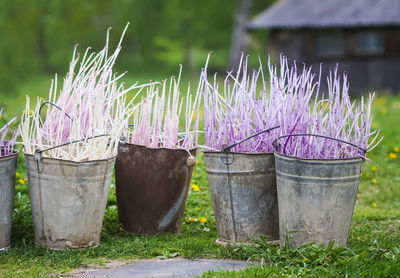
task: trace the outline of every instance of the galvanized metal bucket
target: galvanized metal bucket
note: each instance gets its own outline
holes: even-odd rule
[[[78,162],[44,157],[40,158],[25,154],[27,172],[29,183],[29,190],[32,209],[36,245],[53,249],[82,248],[97,246],[100,242],[100,237],[103,219],[107,202],[110,184],[112,177],[115,157],[104,160]]]
[[[259,237],[260,234],[266,235],[272,241],[279,239],[278,209],[274,162],[274,157],[272,153],[245,153],[223,152],[204,152],[206,166],[211,195],[219,238],[219,242],[246,242],[249,238]]]
[[[15,177],[17,164],[18,152],[17,150],[13,154],[4,157],[0,157],[0,250],[5,250],[9,248],[11,244],[11,236],[12,222],[13,206],[15,186]]]
[[[179,149],[149,148],[127,143],[125,151],[120,148],[116,163],[116,191],[119,220],[125,231],[133,232],[139,234],[150,235],[168,233],[179,233],[181,228],[182,220],[194,164],[188,158],[194,159],[196,153],[196,149],[189,150],[190,154],[185,150]]]
[[[275,162],[279,208],[280,240],[282,245],[288,241],[290,247],[297,247],[307,243],[323,244],[327,246],[333,240],[335,245],[347,245],[357,193],[364,162],[364,158],[334,159],[302,159],[281,154],[275,151]]]

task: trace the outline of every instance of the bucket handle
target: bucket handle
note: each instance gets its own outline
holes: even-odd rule
[[[367,152],[367,150],[357,145],[347,141],[340,139],[335,138],[330,136],[322,135],[310,133],[300,133],[298,134],[289,134],[283,135],[275,139],[273,143],[272,144],[274,148],[275,151],[276,149],[276,144],[279,139],[295,136],[297,137],[302,136],[311,136],[320,137],[322,138],[334,140],[342,143],[347,144],[353,147],[357,148],[357,150],[361,150],[363,153],[364,156]]]
[[[48,151],[61,147],[71,144],[77,143],[101,137],[110,136],[109,134],[103,134],[101,135],[97,135],[89,138],[76,140],[58,145],[42,150],[41,150],[37,148],[36,149],[34,153],[34,158],[36,162],[37,166],[38,173],[40,173],[44,170],[42,162],[42,153]]]
[[[57,105],[52,102],[48,101],[45,101],[40,107],[38,112],[40,121],[40,126],[44,125],[43,124],[43,122],[40,116],[41,115],[41,111],[44,105],[49,104],[53,106],[62,112],[72,121],[73,121],[73,120],[70,115],[63,111],[62,108],[61,108]]]
[[[119,149],[123,152],[125,153],[128,152],[128,148],[126,144],[127,142],[127,137],[123,136],[121,136],[119,145]]]
[[[264,133],[271,131],[275,129],[280,128],[280,126],[274,126],[276,127],[269,128],[267,129],[252,135],[244,139],[238,141],[228,146],[224,144],[223,146],[222,144],[222,151],[225,152],[230,152],[230,149],[235,146],[248,140]]]

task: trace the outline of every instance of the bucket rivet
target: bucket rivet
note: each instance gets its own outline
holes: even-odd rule
[[[187,161],[187,166],[190,167],[191,167],[195,166],[197,161],[195,157],[191,155],[191,156],[188,157],[186,163]]]

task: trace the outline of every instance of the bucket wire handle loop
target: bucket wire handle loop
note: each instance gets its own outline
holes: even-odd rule
[[[232,154],[229,153],[231,152],[223,152],[220,156],[220,158],[223,164],[228,165],[232,164],[234,162],[235,158]]]
[[[43,169],[42,158],[42,152],[37,148],[34,153],[34,160],[35,158],[38,173],[39,173],[43,172],[44,168]]]
[[[42,153],[48,151],[61,147],[66,146],[72,144],[81,142],[86,141],[97,138],[102,137],[111,136],[108,134],[101,134],[103,135],[98,135],[87,138],[76,140],[65,143],[47,148],[42,150],[37,148],[34,153],[34,159],[36,160],[37,164],[38,173],[40,173],[43,171],[42,158]]]
[[[187,151],[189,155],[186,160],[186,163],[188,167],[193,167],[197,164],[197,160],[196,157],[191,154],[189,150],[186,149],[186,151]]]
[[[125,136],[121,136],[120,138],[119,149],[123,152],[125,153],[128,152],[128,148],[126,144],[127,142],[127,138]]]
[[[295,137],[304,136],[311,136],[320,137],[322,138],[334,140],[339,142],[344,143],[356,148],[358,152],[360,149],[363,153],[364,156],[367,152],[367,150],[357,145],[347,141],[340,139],[335,138],[330,136],[322,135],[310,133],[300,133],[298,134],[289,134],[283,135],[275,139],[273,143],[272,144],[275,150],[276,150],[276,144],[279,139],[295,136]]]
[[[40,107],[38,112],[40,121],[40,126],[44,125],[43,124],[43,122],[40,116],[41,115],[41,111],[44,105],[49,104],[53,106],[62,112],[72,121],[73,121],[73,120],[70,115],[63,111],[62,108],[61,108],[57,105],[52,102],[48,101],[45,101]]]
[[[224,144],[223,146],[222,144],[222,150],[223,154],[221,154],[220,158],[223,164],[224,163],[225,165],[229,165],[233,163],[235,159],[235,157],[229,155],[230,151],[231,148],[248,140],[264,133],[271,131],[275,129],[280,128],[280,126],[274,126],[276,127],[269,128],[267,129],[252,135],[244,139],[238,141],[228,146]]]
[[[228,146],[224,145],[222,147],[222,151],[225,152],[230,152],[230,149],[235,146],[244,142],[257,136],[267,132],[271,131],[275,129],[280,128],[279,124],[278,126],[272,127],[252,135],[244,139],[238,141]]]

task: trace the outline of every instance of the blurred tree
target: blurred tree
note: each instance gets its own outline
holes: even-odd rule
[[[251,9],[252,4],[252,0],[237,0],[237,9],[236,9],[232,36],[231,41],[230,60],[229,62],[230,68],[236,68],[238,65],[241,53],[245,51],[247,46],[248,35],[246,30],[247,28],[246,26],[249,20]]]
[[[111,39],[111,49],[117,42],[125,25],[128,21],[132,23],[126,35],[117,68],[134,73],[148,74],[177,72],[178,64],[183,64],[186,71],[194,71],[197,75],[199,67],[203,66],[209,51],[213,51],[210,67],[218,69],[225,68],[229,60],[229,46],[232,34],[233,17],[237,7],[229,0],[204,0],[200,2],[183,0],[120,0],[116,1],[102,0],[83,1],[79,0],[0,0],[0,33],[3,37],[0,41],[0,93],[13,92],[17,83],[38,74],[60,72],[65,72],[72,54],[74,45],[79,42],[79,51],[83,52],[88,45],[92,46],[94,51],[101,49],[105,42],[105,34],[108,27],[112,26]],[[250,14],[262,11],[272,0],[253,0],[253,8]]]
[[[0,41],[0,86],[6,91],[12,91],[20,78],[25,78],[42,70],[42,60],[40,48],[41,35],[40,30],[40,12],[44,1],[34,1],[14,0],[14,1],[0,0],[0,33],[3,37]]]

